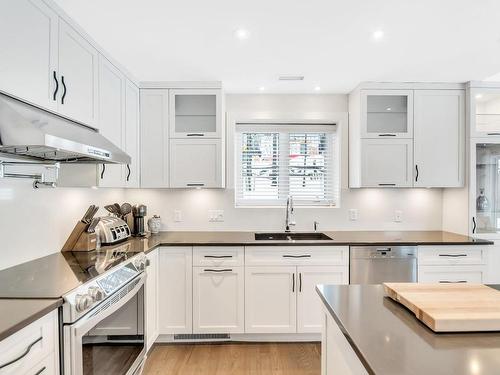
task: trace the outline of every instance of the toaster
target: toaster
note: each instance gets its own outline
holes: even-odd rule
[[[96,230],[99,234],[101,244],[105,244],[108,245],[117,243],[126,239],[131,236],[131,232],[129,227],[127,223],[123,220],[117,217],[113,216],[105,216],[101,217]]]

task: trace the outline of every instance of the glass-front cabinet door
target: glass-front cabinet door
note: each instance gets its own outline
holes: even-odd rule
[[[361,138],[412,138],[413,134],[413,90],[361,90]]]
[[[481,137],[500,136],[500,88],[470,88],[470,119],[471,137]]]
[[[498,143],[488,143],[472,142],[472,160],[475,165],[475,170],[472,168],[471,194],[473,194],[471,201],[471,212],[476,214],[472,216],[472,234],[500,234],[500,138]]]
[[[195,138],[199,137],[208,138],[220,138],[222,126],[222,99],[221,90],[215,89],[171,89],[169,97],[170,138]]]

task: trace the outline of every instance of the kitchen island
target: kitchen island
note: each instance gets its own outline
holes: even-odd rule
[[[456,333],[435,333],[415,318],[411,312],[385,295],[383,285],[318,285],[317,291],[324,305],[324,325],[322,339],[322,375],[348,374],[407,375],[429,374],[438,375],[447,374],[460,375],[491,375],[500,373],[500,332]]]

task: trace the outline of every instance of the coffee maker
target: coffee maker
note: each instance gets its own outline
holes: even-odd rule
[[[147,208],[145,205],[139,204],[141,205],[137,205],[133,206],[132,210],[133,218],[133,224],[134,222],[133,228],[132,235],[138,237],[143,237],[146,235],[145,226],[145,217],[147,214]]]

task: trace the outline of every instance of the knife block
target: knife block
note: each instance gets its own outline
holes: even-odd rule
[[[78,239],[72,250],[73,251],[80,252],[86,252],[96,250],[97,244],[97,235],[94,231],[94,233],[83,232]]]

